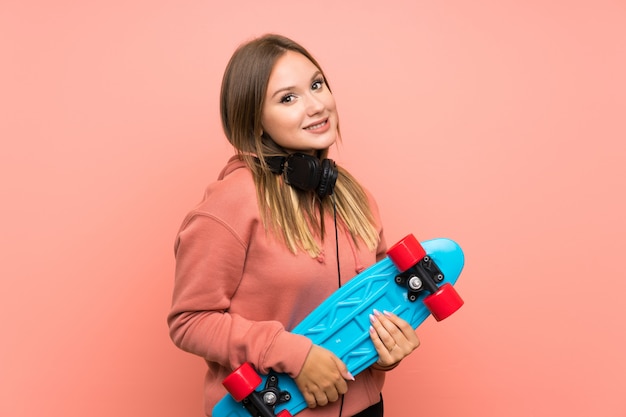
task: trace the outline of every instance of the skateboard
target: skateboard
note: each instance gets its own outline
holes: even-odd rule
[[[388,249],[386,257],[354,277],[330,296],[293,329],[292,333],[307,336],[314,343],[330,350],[345,363],[350,373],[357,375],[371,365],[379,358],[369,335],[370,315],[374,309],[392,312],[404,319],[415,329],[431,314],[438,321],[443,320],[461,307],[464,303],[453,287],[464,267],[464,254],[459,245],[450,239],[434,239],[419,243],[412,233]],[[258,375],[250,364],[245,363],[224,379],[223,384],[229,393],[214,406],[212,415],[218,417],[290,417],[308,407],[294,380],[286,374],[272,372],[268,375]]]

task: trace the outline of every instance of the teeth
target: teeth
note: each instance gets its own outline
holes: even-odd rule
[[[326,124],[326,121],[322,122],[318,124],[307,127],[306,129],[309,130],[315,129],[320,127]]]

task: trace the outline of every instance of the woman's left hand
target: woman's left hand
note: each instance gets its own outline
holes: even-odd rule
[[[370,331],[370,336],[373,342],[379,358],[374,367],[381,370],[388,370],[394,367],[420,345],[419,340],[414,330],[408,322],[394,314],[389,312],[382,313],[374,309],[374,313],[370,317],[371,324]]]

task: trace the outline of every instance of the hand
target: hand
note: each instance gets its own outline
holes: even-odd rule
[[[300,373],[295,379],[296,384],[303,395],[309,408],[314,408],[317,406],[323,406],[338,400],[340,396],[346,393],[348,388],[345,380],[354,380],[354,378],[348,371],[344,363],[335,355],[330,351],[317,345],[313,345],[307,357]]]
[[[419,346],[420,342],[415,332],[409,323],[392,313],[388,312],[381,313],[374,309],[374,314],[370,316],[371,325],[370,330],[370,336],[373,342],[379,358],[374,367],[384,371],[393,368],[404,358]]]

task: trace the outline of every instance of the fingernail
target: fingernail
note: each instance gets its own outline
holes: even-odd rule
[[[355,381],[355,377],[348,371],[346,374],[348,380]]]
[[[375,316],[371,314],[369,316],[371,322],[374,323],[376,320]]]
[[[387,316],[391,316],[393,314],[388,311],[384,310],[383,313],[383,314]]]
[[[372,311],[374,311],[374,315],[379,316],[382,314],[377,310],[375,309]]]

